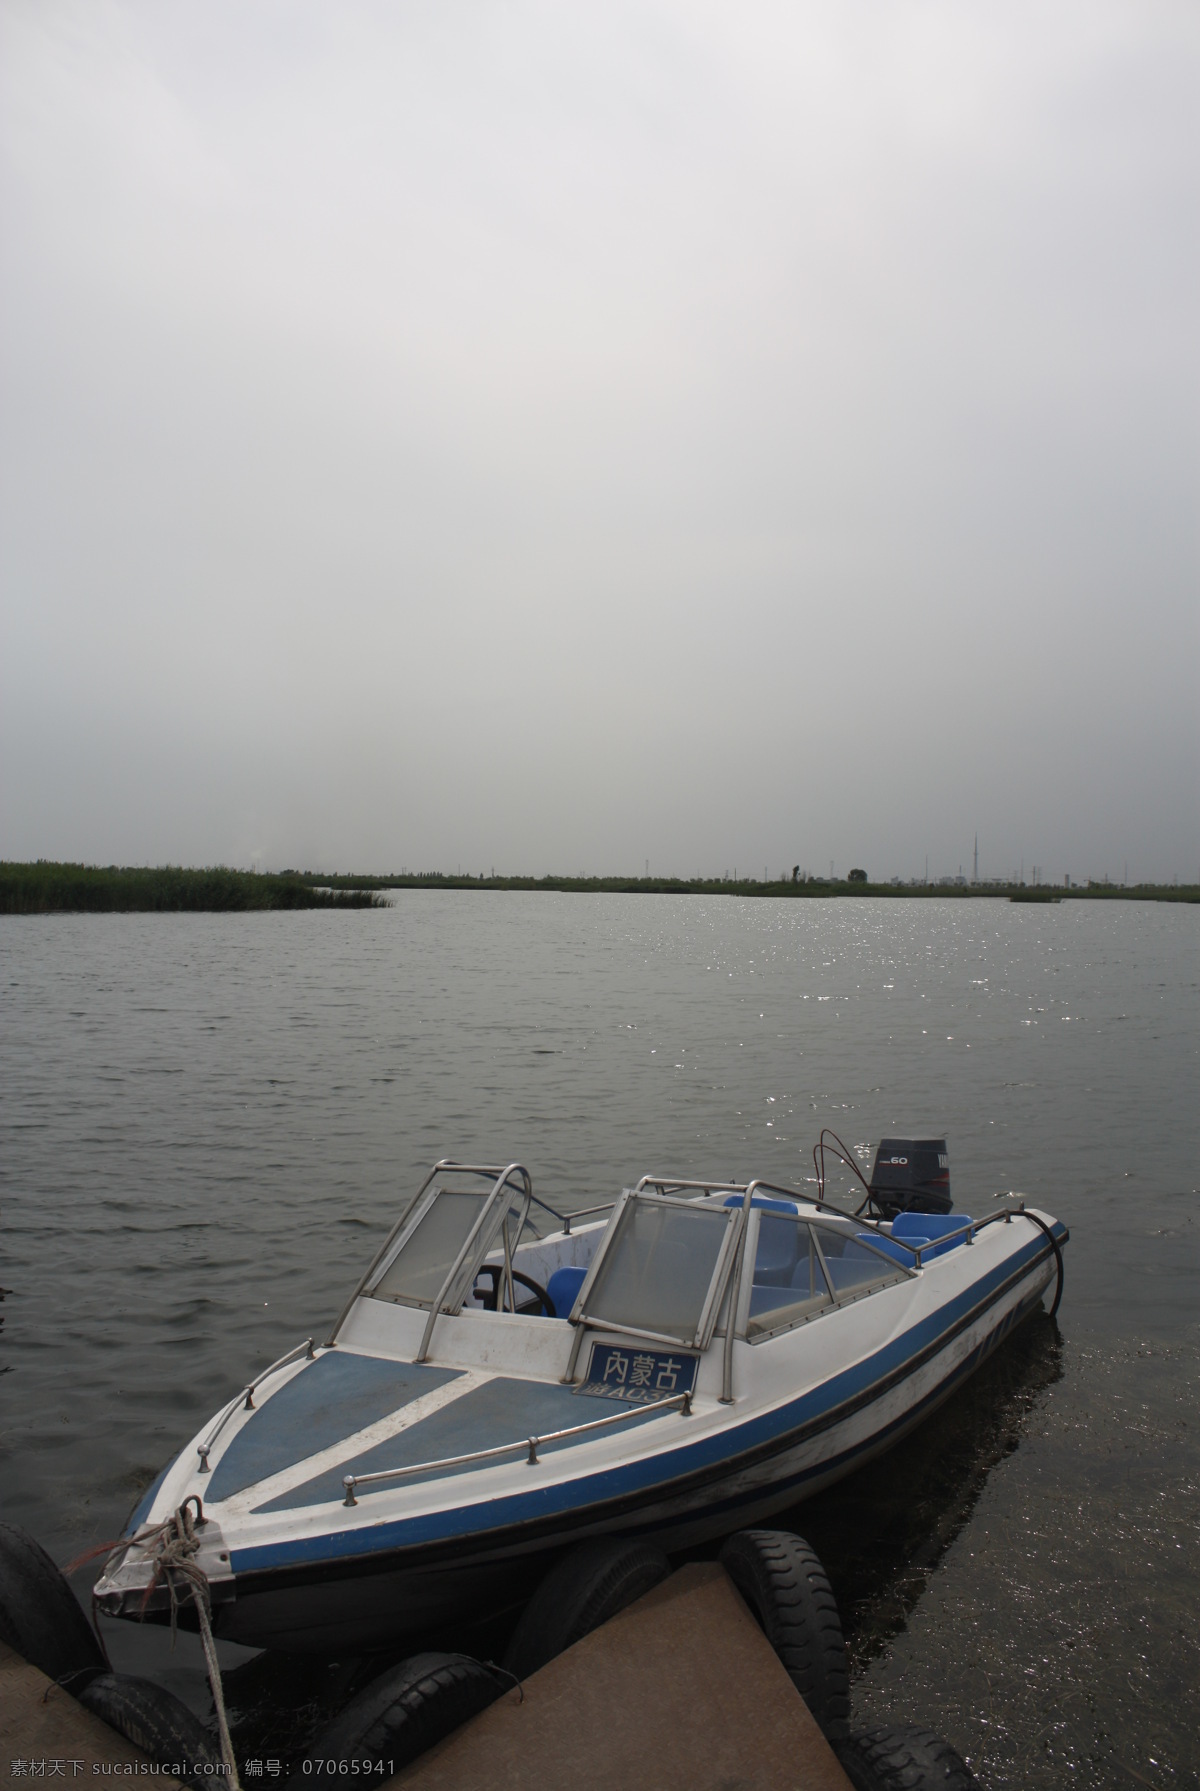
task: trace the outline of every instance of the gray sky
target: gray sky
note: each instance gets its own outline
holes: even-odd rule
[[[282,0],[1,0],[0,152],[2,156],[0,850],[3,856],[412,869],[710,872],[862,865],[875,875],[967,870],[976,828],[983,872],[1195,878],[1200,871],[1197,543],[1197,111],[1200,15],[1193,0],[764,4]]]

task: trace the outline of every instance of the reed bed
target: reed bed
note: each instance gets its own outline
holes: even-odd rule
[[[325,888],[294,873],[255,873],[220,867],[102,867],[40,860],[34,863],[0,862],[0,914],[47,914],[69,912],[119,912],[234,911],[386,907],[386,899],[373,890],[351,887]]]

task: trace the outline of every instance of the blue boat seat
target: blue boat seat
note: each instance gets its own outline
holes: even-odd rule
[[[753,1279],[755,1285],[788,1287],[797,1259],[802,1228],[786,1221],[775,1221],[765,1218],[760,1221]],[[753,1195],[751,1201],[752,1207],[794,1215],[799,1211],[795,1203],[762,1195]],[[741,1207],[744,1197],[733,1194],[726,1197],[724,1204],[727,1208]]]
[[[568,1318],[588,1271],[583,1267],[564,1266],[554,1271],[549,1280],[546,1290],[554,1307],[555,1315],[559,1318]]]
[[[886,1255],[910,1268],[915,1267],[915,1259],[911,1249],[907,1249],[887,1236],[873,1232],[861,1232],[856,1235],[860,1240],[874,1245]],[[931,1241],[925,1236],[906,1236],[904,1242],[916,1248],[923,1248]]]
[[[931,1247],[923,1249],[923,1260],[945,1253],[965,1243],[967,1233],[939,1244],[938,1240],[973,1224],[971,1217],[965,1214],[932,1215],[912,1212],[898,1214],[892,1225],[892,1235],[915,1243],[922,1237]]]
[[[805,1298],[826,1294],[826,1284],[819,1263],[811,1261],[807,1250],[794,1266],[789,1283],[790,1288]]]

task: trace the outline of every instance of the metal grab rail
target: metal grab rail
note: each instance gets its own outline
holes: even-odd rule
[[[531,1195],[532,1204],[538,1207],[549,1214],[561,1223],[565,1216],[556,1209],[536,1195]]]
[[[616,1200],[566,1213],[562,1213],[536,1195],[531,1195],[532,1204],[538,1207],[560,1223],[565,1235],[570,1236],[572,1223],[579,1219],[610,1210],[617,1204]]]
[[[196,1446],[200,1460],[199,1473],[209,1473],[208,1457],[216,1441],[229,1419],[242,1401],[242,1410],[254,1410],[253,1393],[276,1371],[289,1364],[303,1354],[311,1361],[314,1357],[314,1339],[310,1337],[303,1343],[298,1345],[266,1369],[242,1390],[224,1409],[216,1424],[204,1442]]]
[[[345,1475],[342,1483],[345,1489],[344,1506],[357,1506],[356,1489],[359,1487],[480,1462],[527,1450],[527,1466],[541,1466],[537,1450],[548,1444],[601,1429],[611,1425],[676,1407],[684,1418],[691,1415],[692,1391],[644,1405],[632,1404],[629,1409],[578,1425],[447,1458],[441,1458],[359,1476]]]
[[[601,1212],[610,1211],[619,1203],[615,1200],[595,1206],[577,1210],[569,1214],[562,1215],[564,1235],[570,1235],[572,1223],[576,1220],[592,1216]]]

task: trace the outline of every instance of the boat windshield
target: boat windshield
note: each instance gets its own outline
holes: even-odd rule
[[[375,1297],[428,1306],[435,1300],[490,1195],[487,1189],[460,1191],[438,1188],[405,1234],[384,1269],[368,1291]]]
[[[818,1232],[820,1247],[828,1276],[836,1296],[841,1297],[855,1295],[891,1281],[903,1278],[902,1270],[863,1241],[829,1227],[820,1227]]]
[[[778,1329],[791,1326],[834,1304],[812,1228],[805,1222],[763,1214],[760,1223],[745,1335],[751,1340]]]
[[[716,1289],[734,1237],[735,1211],[653,1196],[633,1196],[619,1213],[584,1302],[584,1314],[595,1325],[609,1324],[675,1338],[691,1346],[704,1347],[712,1323]]]
[[[760,1218],[756,1254],[745,1333],[750,1342],[787,1329],[851,1299],[904,1279],[904,1268],[841,1227],[830,1224],[811,1225],[803,1220],[763,1213]]]

